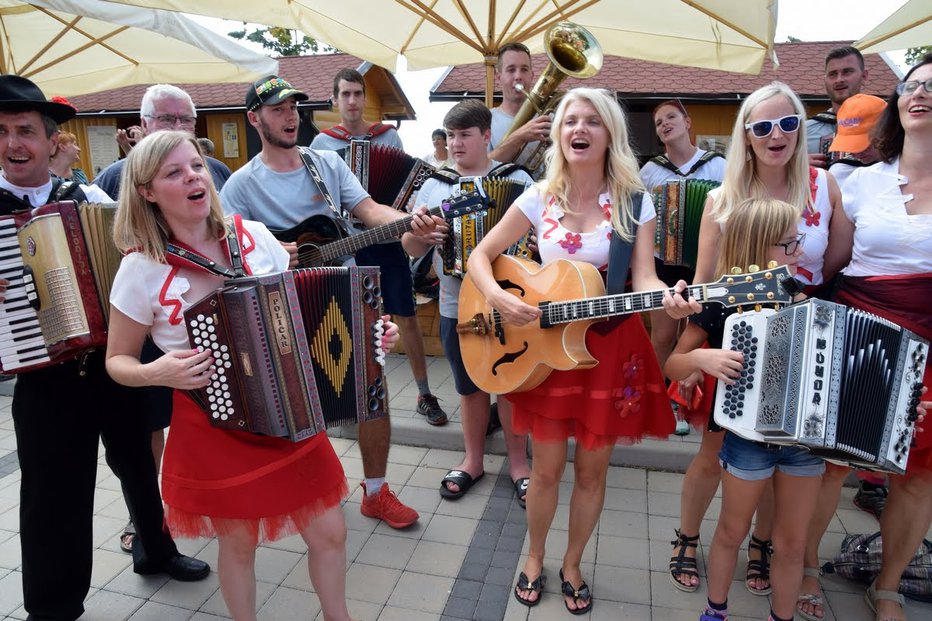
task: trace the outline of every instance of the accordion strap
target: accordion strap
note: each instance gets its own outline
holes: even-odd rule
[[[654,157],[650,161],[657,165],[669,170],[679,176],[684,177],[688,177],[694,173],[707,162],[717,157],[723,157],[720,153],[713,151],[708,151],[703,154],[689,170],[684,173],[665,155],[659,155]]]
[[[610,245],[608,267],[606,282],[606,294],[615,295],[623,293],[634,247],[634,243],[627,242],[621,238],[617,231],[613,230]],[[631,195],[635,234],[637,229],[643,197],[643,193],[639,191]]]
[[[232,267],[228,268],[217,263],[193,249],[172,241],[166,242],[166,260],[171,264],[198,269],[227,278],[237,278],[246,276],[247,272],[245,268],[238,232],[241,227],[240,215],[236,215],[227,225],[226,241]]]

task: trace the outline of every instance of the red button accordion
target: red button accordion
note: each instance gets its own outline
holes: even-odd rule
[[[814,454],[857,467],[902,474],[906,468],[925,366],[928,362],[929,343],[916,334],[870,313],[814,299],[777,311],[770,310],[732,315],[725,322],[723,346],[744,353],[744,368],[740,378],[730,386],[718,381],[714,417],[717,424],[747,439],[777,444],[792,444],[805,447]]]
[[[433,167],[425,161],[410,155],[398,148],[381,144],[375,144],[365,140],[352,140],[349,147],[343,149],[344,159],[362,186],[376,202],[387,205],[399,210],[407,211],[408,204],[423,184],[434,171]]]
[[[216,372],[209,386],[189,393],[214,426],[300,441],[326,429],[381,417],[388,414],[388,397],[384,371],[384,353],[382,349],[381,296],[378,267],[322,267],[236,279],[190,307],[184,315],[191,346],[212,350]]]
[[[112,238],[112,225],[116,210],[116,204],[99,204],[65,201],[42,206],[31,211],[0,218],[0,276],[10,282],[0,309],[0,371],[7,373],[25,372],[75,358],[87,350],[106,346],[110,288],[122,258]]]

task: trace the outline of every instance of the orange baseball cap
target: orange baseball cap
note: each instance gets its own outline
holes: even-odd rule
[[[840,107],[836,116],[837,120],[837,126],[836,135],[829,148],[830,152],[839,152],[860,153],[870,147],[870,132],[879,119],[887,103],[879,97],[865,94],[856,94],[846,99]]]

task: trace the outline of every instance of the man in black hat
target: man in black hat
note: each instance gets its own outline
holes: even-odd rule
[[[279,76],[268,76],[257,81],[248,88],[246,96],[247,119],[259,134],[263,151],[231,175],[220,194],[226,213],[239,213],[245,218],[260,221],[273,230],[285,230],[301,223],[312,215],[328,215],[335,218],[352,217],[371,228],[405,218],[406,214],[376,202],[366,193],[342,158],[335,152],[297,147],[299,118],[296,104],[309,98]],[[407,528],[419,519],[417,511],[401,502],[391,490],[385,480],[390,443],[390,418],[386,416],[359,424],[358,435],[365,479],[361,484],[364,493],[360,509],[363,515],[380,519],[393,528]],[[423,210],[413,218],[412,232],[423,239],[442,240],[436,227],[444,220],[425,216]],[[292,243],[284,245],[296,263],[297,247]]]
[[[143,574],[166,573],[178,580],[200,580],[210,573],[207,563],[181,555],[163,526],[163,512],[144,418],[140,416],[142,392],[115,384],[104,371],[104,351],[87,351],[79,358],[17,375],[12,410],[21,475],[20,522],[24,605],[30,619],[74,620],[81,616],[90,584],[93,551],[92,526],[99,440],[103,440],[107,459],[114,473],[134,491],[130,502],[138,530],[138,545],[134,547],[134,571]],[[80,201],[109,202],[109,197],[97,187],[53,181],[47,166],[58,141],[58,124],[72,118],[76,111],[69,106],[47,101],[40,89],[28,79],[13,75],[1,75],[0,86],[0,216],[64,199]],[[0,299],[6,296],[7,280],[0,285]]]

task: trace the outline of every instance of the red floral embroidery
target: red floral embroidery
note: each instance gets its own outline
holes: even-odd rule
[[[565,249],[570,255],[574,254],[578,249],[582,247],[581,235],[577,233],[567,232],[564,239],[559,241],[559,245]]]
[[[610,200],[606,200],[606,202],[601,205],[603,216],[605,220],[611,220],[612,214],[612,206]]]
[[[821,212],[812,212],[807,207],[802,214],[805,221],[806,226],[811,227],[813,226],[818,227],[820,223]]]
[[[642,357],[635,353],[629,360],[622,365],[622,377],[624,381],[624,386],[614,390],[615,402],[615,407],[619,412],[619,416],[623,418],[639,411],[641,398],[643,393],[644,383],[643,374],[644,366]]]
[[[541,237],[544,239],[550,239],[552,232],[560,225],[557,221],[549,217],[545,217],[542,222],[552,225],[542,233]]]

